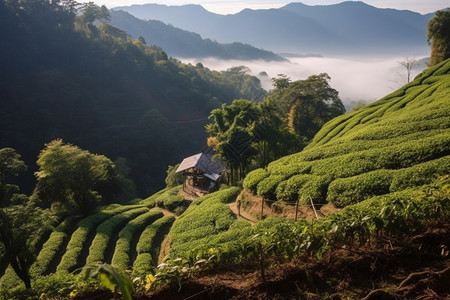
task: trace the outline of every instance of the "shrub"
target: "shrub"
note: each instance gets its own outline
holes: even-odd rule
[[[49,273],[49,267],[56,257],[58,251],[63,250],[61,249],[68,238],[68,234],[71,228],[74,224],[74,217],[68,217],[59,225],[55,229],[50,235],[49,239],[45,242],[35,262],[30,269],[30,273],[32,276],[45,275]]]
[[[276,199],[276,194],[275,196],[276,189],[278,184],[286,178],[285,176],[281,175],[269,175],[271,176],[267,177],[263,180],[257,185],[257,194],[262,197],[266,199]]]
[[[375,171],[348,178],[340,178],[333,181],[329,186],[328,190],[327,201],[331,202],[338,207],[344,207],[359,202],[377,195],[388,194],[392,179],[392,171],[386,170],[377,170]]]
[[[101,211],[95,214],[85,218],[78,222],[78,228],[73,233],[68,244],[65,252],[57,268],[58,273],[60,271],[72,272],[77,266],[81,258],[80,256],[84,249],[88,247],[86,241],[90,233],[94,232],[96,227],[101,223],[115,214],[119,213],[142,206],[128,205],[130,206],[111,205],[106,207]]]
[[[130,259],[131,243],[136,232],[139,234],[139,231],[144,229],[147,225],[152,223],[163,216],[162,212],[158,211],[151,211],[137,217],[129,222],[119,233],[118,239],[116,243],[115,250],[111,262],[111,264],[118,268],[123,270],[127,270],[131,268]]]
[[[235,221],[234,215],[227,204],[228,203],[235,200],[240,191],[239,188],[233,187],[206,195],[195,200],[187,210],[174,223],[169,233],[172,242],[171,247],[171,256],[181,255],[185,252],[197,247],[202,239],[208,239],[215,235],[221,234],[229,229]]]
[[[157,220],[152,224],[148,226],[142,233],[140,237],[136,247],[137,255],[136,259],[133,264],[133,276],[140,276],[146,274],[151,271],[153,267],[157,265],[161,244],[164,238],[175,220],[175,217],[171,216],[166,216]]]
[[[311,176],[310,180],[309,180],[303,185],[299,191],[299,193],[301,196],[300,200],[302,204],[310,204],[310,198],[312,199],[314,204],[322,204],[326,203],[326,198],[328,187],[333,178],[326,176]]]
[[[153,204],[166,209],[170,211],[174,211],[177,207],[181,205],[184,200],[184,196],[178,196],[178,192],[181,190],[182,186],[178,186],[168,189],[166,189],[161,193],[158,194],[158,196],[153,198]]]
[[[303,174],[299,175],[295,175],[291,177],[287,180],[283,181],[277,186],[276,191],[276,197],[278,200],[290,202],[291,201],[297,201],[299,198],[299,192],[303,185],[311,179],[314,175],[306,175]]]
[[[255,170],[254,170],[247,174],[247,175],[243,181],[243,187],[250,189],[253,193],[256,193],[258,183],[260,182],[270,174],[265,170],[266,169],[260,168]]]
[[[125,223],[139,215],[144,213],[148,211],[148,208],[144,207],[136,208],[114,216],[104,222],[98,226],[95,236],[89,248],[89,254],[86,260],[86,266],[91,267],[98,264],[105,262],[105,250],[109,247],[111,247],[110,243],[115,242],[110,239],[114,232],[121,228]],[[88,272],[87,268],[84,272]]]
[[[390,187],[390,191],[393,192],[405,189],[411,187],[418,186],[431,183],[439,176],[444,175],[449,173],[450,167],[450,156],[445,156],[445,157],[413,166],[405,169],[401,169],[396,172],[394,176]]]

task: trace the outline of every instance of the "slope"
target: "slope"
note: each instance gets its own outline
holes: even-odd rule
[[[111,10],[111,16],[110,23],[119,28],[124,30],[135,38],[142,36],[148,44],[156,45],[164,49],[170,56],[182,58],[195,58],[214,57],[224,59],[251,60],[278,61],[284,61],[285,59],[271,52],[256,48],[246,44],[239,43],[221,44],[215,41],[208,39],[204,39],[198,34],[177,28],[159,21],[153,20],[141,20],[124,11],[117,11]]]
[[[253,225],[233,217],[227,204],[235,197],[237,186],[196,199],[181,217],[176,220],[169,234],[172,241],[168,271],[197,261],[192,268],[206,261],[214,266],[208,273],[201,273],[199,279],[186,282],[181,291],[170,287],[156,294],[156,299],[175,298],[183,299],[194,294],[216,299],[294,298],[313,299],[447,299],[450,294],[448,280],[450,273],[449,249],[450,179],[450,59],[419,75],[414,81],[382,99],[355,112],[338,117],[326,124],[308,147],[301,152],[272,162],[267,169],[258,169],[248,174],[243,184],[269,202],[300,198],[306,202],[313,198],[316,204],[328,201],[344,208],[319,220],[301,220],[294,222],[285,218],[267,218]]]
[[[93,152],[103,154],[114,160],[125,157],[129,177],[134,181],[141,196],[146,196],[163,187],[166,168],[186,155],[204,147],[205,134],[204,126],[212,109],[238,98],[258,99],[265,94],[258,79],[242,72],[214,72],[200,65],[192,66],[170,58],[161,48],[146,45],[143,41],[130,39],[125,32],[106,24],[96,26],[84,22],[81,18],[55,2],[29,0],[20,2],[0,0],[0,147],[11,147],[21,154],[30,170],[20,184],[24,192],[31,192],[34,186],[35,161],[40,149],[53,139],[59,138]],[[243,94],[243,91],[254,91],[255,95]]]
[[[222,43],[237,42],[249,43],[254,46],[277,52],[314,52],[322,54],[366,54],[390,54],[405,55],[405,53],[423,53],[427,52],[426,35],[426,24],[432,18],[433,14],[422,15],[415,12],[390,9],[381,9],[356,1],[348,1],[339,4],[311,6],[300,3],[292,3],[278,9],[245,9],[235,14],[220,15],[209,12],[199,5],[168,6],[155,4],[124,6],[114,8],[126,11],[141,19],[159,20],[165,23],[200,34],[204,38],[216,40]]]
[[[272,162],[266,170],[260,169],[251,172],[244,181],[244,185],[255,193],[268,199],[291,201],[299,198],[306,204],[311,196],[315,204],[331,202],[340,207],[359,202],[377,195],[387,194],[430,183],[439,176],[449,174],[450,167],[450,59],[439,65],[423,72],[414,81],[391,94],[361,109],[334,119],[326,124],[317,134],[312,142],[301,152]]]

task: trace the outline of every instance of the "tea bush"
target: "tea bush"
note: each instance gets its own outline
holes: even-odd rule
[[[239,188],[233,187],[206,195],[195,200],[190,206],[174,223],[169,233],[172,242],[170,255],[173,257],[189,250],[197,246],[200,240],[206,238],[223,233],[229,229],[235,221],[234,215],[230,209],[226,204],[235,200],[240,191]]]
[[[243,187],[250,189],[253,193],[256,193],[258,183],[265,179],[269,174],[265,169],[261,168],[259,168],[248,173],[248,174],[243,181]]]
[[[431,183],[438,177],[449,173],[450,167],[450,156],[445,156],[445,157],[427,162],[415,165],[409,168],[403,169],[398,170],[395,174],[392,181],[390,188],[391,192],[399,191],[411,187],[418,186]]]
[[[261,196],[266,199],[276,199],[275,193],[276,191],[277,186],[280,182],[286,178],[285,176],[281,175],[269,175],[271,176],[267,177],[257,184],[257,195]]]
[[[141,276],[147,274],[151,271],[153,267],[157,265],[161,244],[164,238],[175,220],[175,217],[171,216],[165,216],[162,218],[157,220],[152,224],[146,227],[146,228],[142,233],[136,246],[137,256],[133,264],[133,276]]]
[[[131,268],[130,256],[131,246],[132,238],[148,225],[152,223],[159,218],[163,217],[163,213],[159,211],[151,211],[138,216],[129,222],[119,233],[115,248],[115,250],[111,261],[111,265],[123,270],[127,270]]]
[[[335,180],[329,185],[328,192],[327,201],[331,202],[338,207],[344,207],[348,205],[363,201],[377,195],[387,194],[389,193],[392,180],[392,171],[386,170],[378,170],[348,178],[340,178]]]
[[[312,176],[310,180],[305,183],[301,188],[299,192],[301,196],[300,201],[303,204],[310,204],[310,198],[312,199],[314,204],[323,204],[327,202],[325,201],[328,188],[329,185],[332,180],[332,178],[328,176],[324,175],[325,176]]]
[[[30,268],[30,272],[31,276],[46,275],[49,273],[50,264],[54,261],[56,255],[61,249],[68,238],[70,233],[70,228],[74,225],[75,221],[74,217],[68,217],[59,225],[55,229],[50,235],[49,239],[45,242],[41,250],[34,263]]]
[[[144,213],[148,212],[148,207],[139,207],[114,216],[110,218],[98,226],[95,236],[89,248],[89,254],[86,259],[86,266],[91,267],[101,263],[105,262],[105,250],[109,247],[112,242],[111,237],[114,236],[114,232],[119,230],[121,227],[132,219]]]
[[[142,207],[141,205],[136,206],[136,205],[123,206],[119,205],[111,205],[104,208],[99,212],[84,219],[78,222],[78,228],[73,233],[70,239],[65,252],[63,255],[61,260],[57,267],[57,271],[73,272],[77,267],[82,267],[81,258],[82,260],[81,253],[90,246],[87,243],[87,239],[89,235],[95,233],[95,230],[98,225],[107,219],[119,213],[135,208]]]

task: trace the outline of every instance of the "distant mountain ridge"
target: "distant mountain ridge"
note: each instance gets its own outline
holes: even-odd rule
[[[423,15],[408,10],[380,9],[361,2],[346,1],[338,4],[310,6],[300,3],[291,3],[278,9],[253,10],[245,9],[236,14],[222,15],[211,13],[199,5],[170,6],[155,4],[138,5],[115,7],[114,10],[124,10],[138,18],[149,20],[158,20],[171,25],[200,34],[204,38],[215,40],[221,43],[240,42],[246,43],[275,52],[292,52],[297,53],[318,52],[322,54],[355,54],[363,52],[367,54],[393,54],[411,55],[415,52],[423,53],[428,51],[426,40],[426,25],[434,14]]]
[[[199,34],[180,29],[157,20],[145,20],[139,19],[124,11],[120,11],[110,10],[111,16],[110,23],[114,26],[126,31],[129,34],[135,38],[142,36],[148,44],[156,45],[162,48],[171,56],[185,58],[194,58],[215,57],[223,59],[252,60],[279,61],[287,60],[271,52],[256,48],[252,46],[238,42],[223,44],[207,39],[203,39]]]

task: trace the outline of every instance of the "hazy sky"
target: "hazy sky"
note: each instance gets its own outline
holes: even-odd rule
[[[169,5],[199,4],[210,11],[221,14],[227,14],[236,13],[245,8],[259,9],[278,8],[292,2],[301,2],[308,5],[325,5],[339,3],[345,1],[327,0],[281,0],[277,1],[269,0],[257,0],[253,1],[235,0],[219,1],[221,0],[94,0],[92,1],[99,5],[105,5],[109,8],[117,6],[123,6],[137,4],[155,3]],[[364,2],[370,5],[381,8],[390,8],[412,10],[423,14],[433,12],[450,6],[449,1],[447,0],[365,0]],[[83,0],[80,2],[88,2],[88,0]]]

